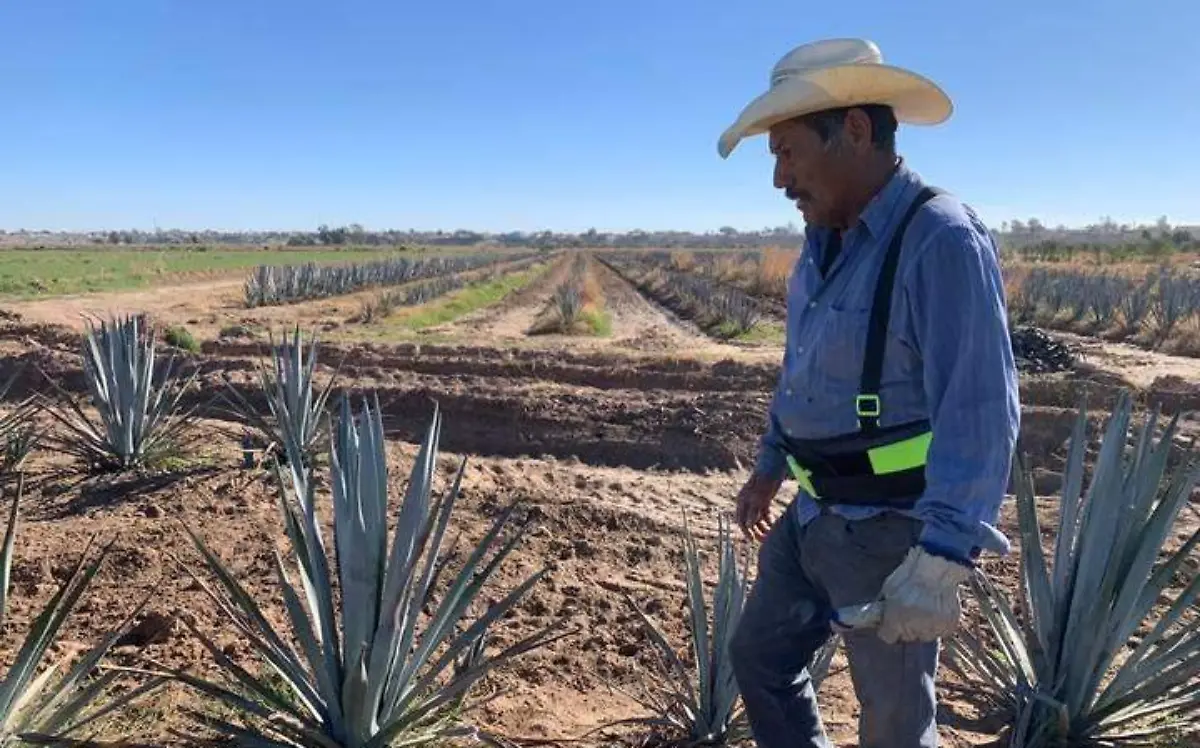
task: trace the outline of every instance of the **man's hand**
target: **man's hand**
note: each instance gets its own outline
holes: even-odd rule
[[[771,479],[755,474],[750,477],[737,496],[736,513],[737,523],[747,537],[760,541],[765,537],[771,526],[770,507],[782,484],[782,479]]]
[[[883,613],[878,632],[879,637],[887,643],[930,641],[953,634],[959,625],[961,609],[958,593],[958,586],[969,579],[972,569],[959,563],[927,553],[923,548],[916,546],[909,551],[905,559],[885,581],[881,591]]]

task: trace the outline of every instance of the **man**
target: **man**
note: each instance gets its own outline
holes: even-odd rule
[[[745,533],[762,541],[757,579],[733,643],[734,668],[755,738],[762,748],[828,747],[806,668],[842,612],[881,610],[877,625],[844,630],[844,640],[860,711],[859,748],[930,748],[937,745],[935,679],[940,638],[955,632],[960,614],[958,591],[981,551],[1008,552],[1008,541],[993,527],[1006,489],[1019,420],[1016,371],[1009,338],[998,254],[990,233],[970,209],[948,194],[933,193],[895,152],[896,121],[933,125],[948,118],[952,107],[943,91],[922,76],[883,63],[878,48],[869,41],[844,39],[807,44],[792,51],[774,66],[769,91],[752,102],[718,142],[723,158],[746,136],[767,133],[775,160],[774,185],[796,202],[806,221],[806,245],[789,281],[786,351],[757,465],[737,498],[737,520]],[[770,505],[789,471],[802,488],[782,518],[772,522]]]

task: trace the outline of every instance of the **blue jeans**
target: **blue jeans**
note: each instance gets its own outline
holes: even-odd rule
[[[849,520],[826,511],[801,527],[791,510],[774,525],[759,552],[759,572],[732,644],[733,666],[756,743],[761,748],[829,748],[807,668],[813,656],[831,634],[829,622],[832,609],[875,599],[886,577],[898,566],[920,535],[920,521],[889,512],[861,520]],[[935,679],[939,647],[938,642],[886,644],[872,630],[846,633],[844,641],[851,676],[860,707],[859,748],[937,748]]]

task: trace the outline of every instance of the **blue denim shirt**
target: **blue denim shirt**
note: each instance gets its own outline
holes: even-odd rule
[[[950,195],[938,194],[914,215],[904,239],[896,276],[880,392],[882,426],[928,418],[933,433],[926,464],[926,490],[910,514],[924,522],[920,543],[932,552],[968,562],[983,549],[1006,553],[1010,544],[994,526],[1007,486],[1019,423],[1017,376],[1006,318],[1006,302],[997,249],[989,231],[969,208]],[[868,323],[878,269],[894,230],[924,182],[902,162],[891,179],[861,213],[858,223],[843,234],[842,249],[831,267],[828,285],[819,270],[831,230],[809,228],[804,249],[789,279],[786,348],[766,434],[763,438],[755,471],[775,479],[788,474],[777,428],[793,438],[824,438],[858,430],[854,398],[859,388]],[[803,525],[821,511],[811,496],[801,489],[792,512]],[[866,518],[880,509],[838,506],[830,510],[851,518]]]

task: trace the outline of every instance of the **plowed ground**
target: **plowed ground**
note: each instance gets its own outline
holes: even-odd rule
[[[570,741],[605,723],[644,715],[627,693],[650,684],[656,658],[625,597],[633,598],[661,623],[681,653],[687,645],[680,529],[687,513],[705,549],[711,548],[718,514],[728,511],[753,459],[781,354],[777,347],[718,344],[650,302],[603,266],[595,266],[613,322],[610,337],[525,336],[566,270],[561,262],[531,285],[489,308],[439,327],[436,345],[414,341],[367,344],[343,342],[327,332],[319,369],[322,381],[337,373],[339,392],[377,396],[385,418],[397,501],[435,402],[444,415],[439,486],[452,474],[460,458],[469,460],[454,529],[469,540],[484,533],[499,508],[517,500],[537,518],[537,528],[503,568],[492,601],[538,567],[550,573],[514,615],[502,623],[492,644],[501,645],[559,617],[576,633],[499,671],[489,679],[479,721],[509,738]],[[197,529],[280,624],[284,620],[269,558],[282,537],[273,484],[264,472],[240,468],[239,425],[208,406],[189,463],[167,475],[86,477],[61,457],[39,451],[31,463],[13,570],[12,608],[0,642],[0,657],[7,666],[36,611],[47,601],[90,536],[113,542],[111,555],[55,651],[61,654],[93,641],[143,599],[149,599],[144,634],[118,648],[116,662],[128,665],[164,664],[216,676],[213,659],[183,624],[191,621],[255,673],[250,649],[181,567],[203,572],[179,522]],[[182,287],[104,301],[105,309],[148,310],[164,323],[212,315],[202,353],[184,362],[201,370],[200,386],[190,403],[209,406],[224,376],[251,396],[263,340],[219,338],[215,331],[231,317],[229,288]],[[1086,384],[1096,426],[1125,380],[1099,358],[1087,373],[1022,379],[1022,447],[1035,459],[1040,493],[1055,492],[1077,399]],[[47,391],[46,376],[81,397],[84,391],[76,331],[58,325],[86,305],[74,300],[67,316],[49,300],[9,308],[20,315],[0,327],[0,376],[28,364],[10,398],[34,390]],[[108,727],[108,736],[123,735],[151,745],[199,745],[204,734],[185,720],[184,707],[208,708],[195,693],[173,685]],[[997,728],[947,676],[942,683],[941,738],[951,748],[992,743]],[[857,704],[841,653],[820,693],[826,727],[836,745],[854,745]],[[1182,378],[1154,379],[1139,374],[1138,397],[1176,411],[1196,408],[1200,395]],[[343,298],[270,312],[314,321],[331,308],[353,306]],[[987,562],[987,570],[1014,590],[1016,554]],[[582,743],[601,746],[638,738],[626,732],[622,737],[589,735]],[[1016,541],[1012,502],[1005,506],[1003,529]],[[1189,509],[1178,533],[1194,530],[1198,515]],[[789,483],[779,497],[779,510],[796,486]]]

